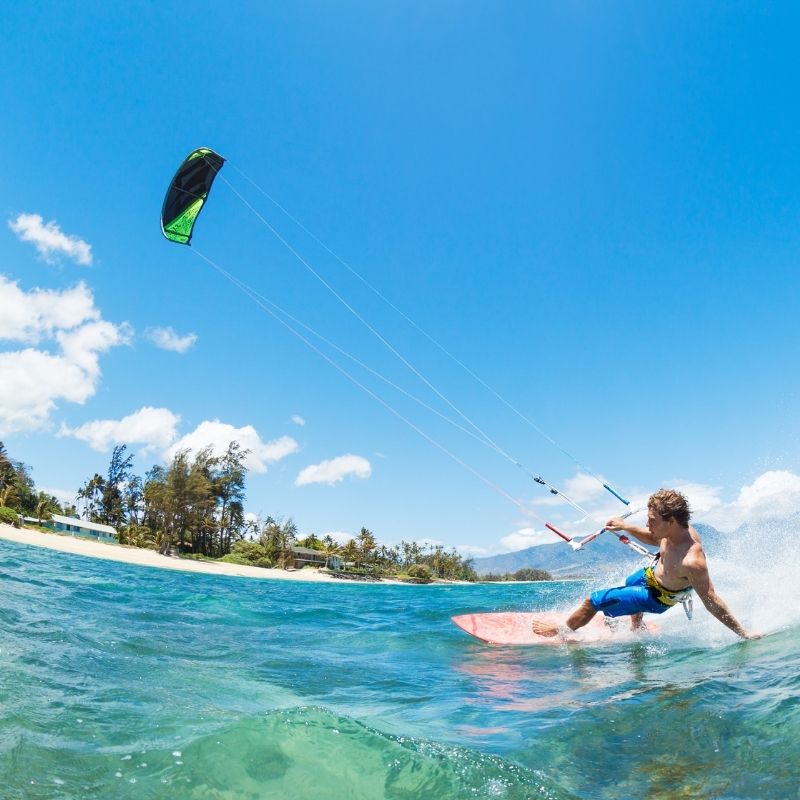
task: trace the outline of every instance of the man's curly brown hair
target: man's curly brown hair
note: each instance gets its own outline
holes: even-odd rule
[[[666,519],[674,518],[681,526],[688,526],[691,514],[687,499],[683,494],[675,490],[667,489],[662,488],[650,496],[648,503],[648,508],[656,512],[662,517]]]

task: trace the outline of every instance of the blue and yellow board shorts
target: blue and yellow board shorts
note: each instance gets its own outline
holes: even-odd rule
[[[632,574],[627,578],[624,586],[595,591],[590,596],[589,600],[596,611],[602,611],[606,617],[615,617],[630,615],[642,612],[659,614],[672,607],[658,600],[655,592],[648,586],[646,572],[648,568],[644,568]]]

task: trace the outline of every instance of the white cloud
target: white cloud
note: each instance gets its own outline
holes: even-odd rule
[[[117,345],[130,343],[133,333],[129,325],[125,322],[118,326],[106,321],[100,320],[95,322],[88,323],[70,331],[59,331],[55,337],[66,359],[76,365],[92,378],[97,379],[100,373],[98,355]]]
[[[238,428],[218,420],[200,422],[195,430],[176,441],[164,454],[165,460],[170,460],[178,450],[188,449],[195,452],[210,445],[215,455],[222,455],[232,441],[238,442],[242,448],[250,451],[245,460],[245,464],[250,471],[258,473],[266,472],[268,464],[276,462],[297,451],[299,447],[296,441],[287,435],[268,442],[263,442],[255,429],[250,425]]]
[[[299,426],[304,426],[306,423],[304,418],[298,415],[294,415],[291,417],[291,421]]]
[[[797,512],[800,508],[800,476],[787,470],[772,470],[764,473],[756,478],[752,483],[741,488],[735,500],[731,503],[713,502],[707,511],[696,505],[691,492],[687,496],[694,510],[694,518],[725,530],[732,530],[744,523],[780,518]],[[712,491],[713,487],[705,487]]]
[[[95,450],[105,452],[116,444],[143,445],[145,451],[167,448],[177,437],[177,425],[181,418],[165,408],[144,407],[120,420],[95,420],[72,429],[62,425],[59,435],[73,437],[86,442]]]
[[[37,289],[28,292],[21,290],[17,284],[0,275],[0,340],[38,346],[0,352],[0,434],[40,429],[46,425],[52,412],[60,400],[82,404],[95,394],[100,377],[99,356],[112,348],[130,342],[131,330],[127,324],[115,325],[102,319],[89,289],[83,283],[62,292]],[[50,350],[41,349],[49,344]]]
[[[63,291],[35,289],[25,293],[18,285],[0,274],[0,339],[27,344],[37,344],[43,339],[52,337],[56,331],[73,329],[87,322],[96,321],[100,318],[100,312],[94,305],[92,293],[83,282]]]
[[[707,515],[716,511],[724,505],[720,495],[722,488],[688,481],[675,481],[674,488],[684,494],[688,501],[694,517],[698,519],[705,519]],[[643,499],[642,505],[646,506],[647,500]]]
[[[55,220],[45,223],[41,215],[22,213],[8,223],[9,227],[23,241],[32,243],[35,247],[45,262],[52,264],[57,262],[59,255],[63,255],[82,265],[88,265],[92,264],[93,259],[90,245],[79,237],[63,233]]]
[[[148,328],[145,333],[146,337],[159,348],[183,354],[194,345],[197,340],[197,334],[191,333],[181,336],[171,327],[162,328],[156,327],[154,328]]]
[[[368,460],[360,456],[347,454],[330,460],[325,460],[315,465],[311,465],[302,470],[296,478],[295,485],[300,486],[317,483],[332,485],[341,481],[349,475],[364,479],[368,478],[371,474],[371,466]]]
[[[525,527],[518,530],[504,537],[500,541],[500,546],[502,551],[511,552],[545,544],[551,544],[558,541],[554,534],[546,530],[542,531],[529,527]]]
[[[736,497],[730,501],[724,499],[722,487],[680,479],[666,482],[662,485],[680,490],[688,499],[694,521],[706,523],[725,531],[732,531],[744,523],[781,518],[800,510],[800,476],[787,470],[774,470],[763,473],[751,483],[740,488]],[[587,504],[593,518],[602,521],[611,516],[619,515],[621,509],[602,493],[595,503]],[[646,508],[650,492],[635,490],[628,492],[632,508]],[[581,524],[572,520],[569,525],[569,529],[581,527]],[[638,524],[644,524],[643,516],[631,518]],[[587,528],[590,524],[588,520],[584,520],[582,527]],[[587,534],[589,530],[581,530],[580,534]]]

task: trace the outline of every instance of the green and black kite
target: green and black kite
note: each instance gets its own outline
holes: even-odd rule
[[[164,236],[171,241],[188,245],[191,239],[195,222],[207,198],[216,175],[223,166],[225,159],[209,148],[198,148],[188,155],[179,168],[170,184],[165,197],[161,217],[161,225]]]

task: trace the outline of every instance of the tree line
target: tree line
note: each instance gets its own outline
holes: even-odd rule
[[[366,577],[398,576],[424,582],[434,579],[476,581],[477,577],[470,559],[465,559],[454,549],[447,551],[440,545],[428,545],[406,540],[395,546],[378,544],[372,531],[363,526],[357,535],[343,544],[337,543],[329,534],[320,538],[314,533],[298,540],[297,527],[291,518],[283,521],[268,517],[262,523],[256,521],[253,526],[259,533],[251,539],[240,541],[234,544],[230,554],[222,559],[229,562],[265,566],[288,566],[294,559],[293,545],[317,551],[324,557],[324,567]]]
[[[512,573],[490,573],[480,576],[480,582],[498,582],[521,581],[549,581],[553,580],[552,575],[544,569],[534,568],[522,568]]]
[[[0,441],[0,520],[4,507],[45,522],[53,512],[76,517],[79,513],[88,521],[110,525],[117,530],[120,543],[198,557],[266,567],[290,567],[294,562],[296,545],[320,552],[324,566],[367,577],[398,576],[424,582],[434,579],[478,581],[471,559],[438,545],[403,540],[396,546],[378,544],[372,531],[363,526],[358,534],[342,545],[329,536],[320,537],[313,534],[300,538],[293,519],[247,518],[244,512],[248,451],[233,441],[222,455],[215,455],[211,446],[193,453],[187,450],[178,451],[167,465],[155,464],[142,476],[135,474],[132,455],[125,444],[114,447],[106,472],[89,477],[76,493],[76,504],[61,504],[55,497],[36,490],[30,467],[11,458]],[[550,580],[546,571],[525,569],[511,575],[482,576],[479,580]]]
[[[134,473],[132,456],[125,445],[115,446],[105,475],[96,473],[79,488],[76,498],[85,519],[113,526],[118,531],[120,543],[152,548],[166,554],[174,550],[216,559],[230,552],[233,543],[243,538],[247,529],[244,513],[246,467],[243,463],[248,453],[233,441],[222,455],[215,456],[211,447],[200,449],[193,457],[188,450],[177,451],[167,466],[156,464],[142,477]]]

